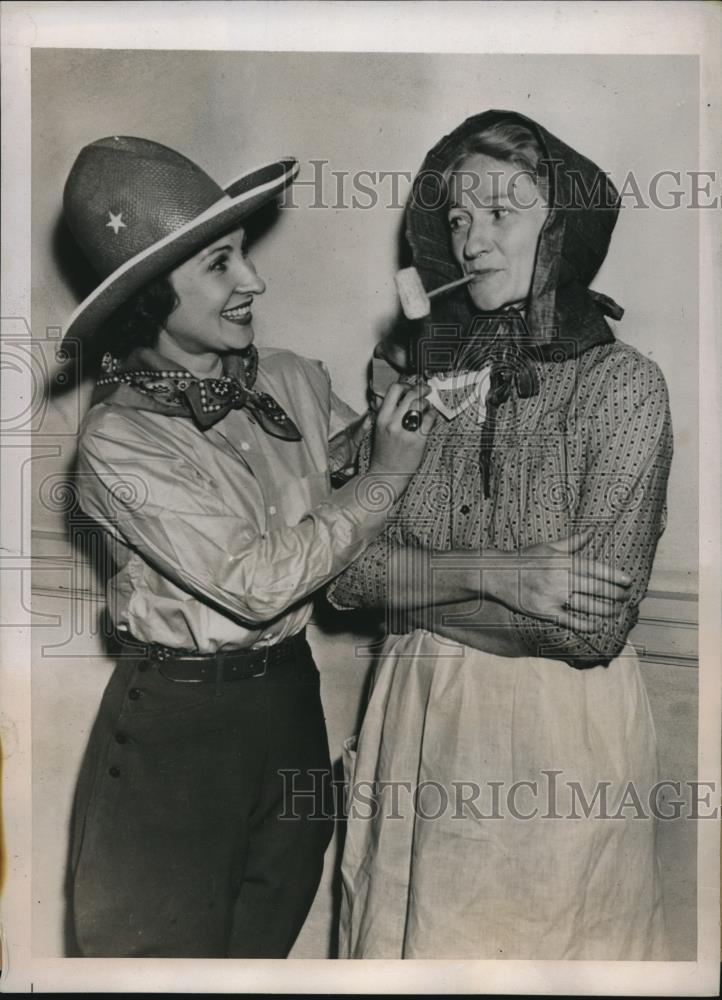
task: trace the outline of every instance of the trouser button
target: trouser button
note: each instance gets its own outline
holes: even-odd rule
[[[108,772],[112,777],[116,778],[120,776],[120,769],[116,766],[111,766]]]
[[[127,741],[127,737],[125,733],[121,732],[117,732],[115,735],[115,739],[117,743],[121,744],[125,744]]]
[[[132,700],[138,700],[141,696],[141,692],[139,688],[134,688],[129,691],[128,697]]]

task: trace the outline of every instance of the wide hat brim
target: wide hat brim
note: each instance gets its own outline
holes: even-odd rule
[[[179,228],[134,256],[110,274],[76,309],[65,326],[63,340],[87,341],[116,310],[147,283],[170,270],[214,240],[241,223],[246,218],[275,198],[292,183],[300,168],[295,158],[286,158],[245,173],[224,188],[225,196],[189,223]]]

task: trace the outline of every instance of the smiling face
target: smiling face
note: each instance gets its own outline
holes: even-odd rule
[[[158,346],[162,350],[164,345],[175,346],[188,355],[216,357],[224,352],[241,350],[251,344],[254,336],[251,308],[254,296],[264,293],[265,285],[245,251],[245,233],[242,227],[214,241],[170,273],[169,280],[179,300],[160,331]]]
[[[450,176],[450,206],[448,215],[453,255],[465,272],[477,275],[467,287],[472,300],[479,309],[489,311],[526,300],[530,290],[539,234],[549,211],[531,176],[513,163],[492,158],[484,154],[470,154]]]

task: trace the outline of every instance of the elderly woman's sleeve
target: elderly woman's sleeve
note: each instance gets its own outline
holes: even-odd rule
[[[657,364],[635,352],[606,372],[605,383],[587,398],[585,428],[581,428],[588,460],[580,476],[570,469],[569,484],[578,491],[573,529],[593,531],[590,555],[629,574],[633,581],[630,600],[622,605],[617,617],[598,619],[599,627],[595,632],[582,634],[517,613],[511,616],[534,655],[562,659],[579,668],[608,662],[621,652],[638,616],[638,607],[647,589],[657,543],[665,525],[667,483],[673,447],[667,388]]]

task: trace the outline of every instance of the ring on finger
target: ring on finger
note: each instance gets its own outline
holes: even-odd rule
[[[405,413],[401,421],[403,429],[412,432],[417,431],[421,424],[422,418],[420,411],[411,409]]]

